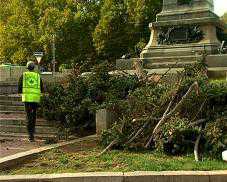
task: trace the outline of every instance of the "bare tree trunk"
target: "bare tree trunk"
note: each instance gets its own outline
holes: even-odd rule
[[[154,129],[152,133],[152,135],[149,140],[147,144],[145,146],[147,149],[150,145],[150,144],[154,138],[154,136],[158,134],[159,130],[159,127],[170,117],[174,114],[177,109],[181,106],[184,101],[194,89],[195,89],[198,94],[198,82],[194,82],[190,87],[186,93],[181,99],[175,107],[169,112],[169,110],[172,104],[173,100],[172,99],[168,106],[160,121],[158,123]]]
[[[195,141],[194,152],[195,160],[197,163],[200,159],[199,158],[199,150],[198,152],[199,148],[199,144],[202,134],[201,132],[197,138],[196,143]]]
[[[105,152],[111,148],[116,144],[117,144],[117,140],[113,140],[100,154],[97,156],[100,156],[105,153]]]
[[[137,132],[126,144],[129,144],[135,140],[137,136],[141,134],[143,130],[147,127],[150,121],[147,121]]]
[[[194,122],[189,124],[189,126],[196,126],[201,124],[207,121],[205,119],[201,119],[199,120],[198,120]]]
[[[145,147],[146,148],[148,148],[150,145],[153,139],[153,134],[156,129],[159,125],[159,123],[162,123],[166,118],[167,114],[169,111],[172,105],[175,98],[175,95],[170,102],[168,106],[161,119],[157,125],[156,126],[154,130],[153,131],[152,135],[149,140]]]
[[[201,105],[199,110],[196,114],[192,120],[193,121],[194,121],[202,110],[207,100],[207,98]]]

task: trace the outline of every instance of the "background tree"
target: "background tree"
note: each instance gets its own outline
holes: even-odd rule
[[[93,37],[94,44],[99,55],[106,59],[115,61],[114,60],[127,52],[135,53],[135,46],[142,41],[143,42],[147,42],[150,34],[148,26],[149,23],[155,20],[155,16],[160,10],[161,4],[161,0],[124,0],[120,1],[114,0],[105,0],[101,10],[101,14],[99,22],[94,32]]]
[[[6,12],[8,13],[3,13],[1,17],[0,36],[1,41],[0,44],[0,57],[3,58],[3,61],[8,62],[8,61],[13,62],[24,62],[31,52],[33,47],[32,40],[34,40],[34,35],[35,29],[32,17],[30,16],[31,14],[32,5],[30,0],[26,0],[22,2],[21,2],[17,0],[14,0],[10,1],[6,1],[4,2],[6,6],[2,7],[2,11],[0,12]]]
[[[161,5],[161,0],[123,0],[119,1],[115,0],[85,0],[81,1],[69,0],[25,0],[22,2],[19,0],[1,0],[2,6],[0,12],[0,61],[24,64],[27,60],[34,59],[33,52],[38,51],[42,51],[46,54],[42,60],[46,63],[51,62],[52,56],[52,47],[53,35],[55,35],[56,53],[56,59],[58,63],[75,64],[83,65],[87,69],[103,60],[113,61],[127,52],[135,53],[135,47],[143,47],[148,41],[150,33],[148,26],[149,23],[155,20],[155,16],[160,9]]]
[[[221,18],[224,22],[226,25],[225,32],[227,35],[227,11]]]
[[[223,21],[227,24],[227,12],[221,17]]]

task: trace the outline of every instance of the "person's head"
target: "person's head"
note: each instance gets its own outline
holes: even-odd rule
[[[33,61],[29,61],[28,63],[27,61],[27,66],[26,66],[29,71],[33,71],[35,68],[35,63]]]

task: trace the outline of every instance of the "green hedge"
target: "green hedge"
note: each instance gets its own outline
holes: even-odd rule
[[[73,74],[69,77],[69,81],[62,85],[55,85],[49,87],[48,96],[44,97],[42,105],[44,116],[51,120],[60,120],[62,128],[69,130],[73,133],[79,130],[95,129],[95,113],[97,109],[106,108],[119,117],[110,129],[103,132],[101,143],[104,147],[108,145],[114,140],[117,140],[115,147],[120,148],[134,149],[143,148],[151,135],[152,131],[158,120],[150,120],[150,118],[161,118],[173,96],[175,94],[174,104],[171,109],[179,102],[190,86],[193,82],[197,81],[199,85],[199,93],[193,92],[183,103],[178,109],[161,127],[161,131],[152,144],[151,148],[164,151],[170,154],[178,154],[191,153],[201,127],[202,127],[201,151],[213,156],[220,157],[220,152],[225,149],[227,142],[225,131],[225,125],[227,117],[227,81],[209,81],[205,74],[205,68],[203,64],[199,63],[192,66],[185,67],[185,71],[177,73],[178,83],[170,83],[162,80],[158,82],[154,80],[140,80],[134,75],[121,74],[119,75],[112,75],[108,74],[109,69],[107,65],[103,64],[94,68],[91,74],[83,77],[78,74]],[[148,121],[150,122],[144,129],[142,133],[131,143],[126,142]],[[194,126],[190,124],[201,119],[206,120],[202,125]],[[73,73],[79,73],[78,70]]]

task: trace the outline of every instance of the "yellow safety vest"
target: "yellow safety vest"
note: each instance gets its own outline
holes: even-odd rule
[[[22,102],[32,102],[39,103],[40,101],[41,94],[40,81],[40,75],[38,73],[34,72],[24,72],[23,75],[23,80],[22,97]]]

